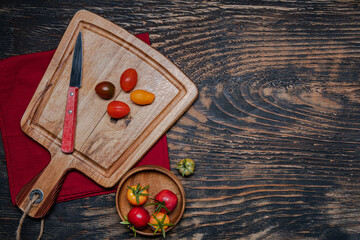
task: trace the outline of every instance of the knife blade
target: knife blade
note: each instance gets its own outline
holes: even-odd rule
[[[67,101],[66,105],[64,123],[63,130],[63,134],[61,148],[62,152],[67,153],[72,153],[74,149],[74,139],[76,126],[77,104],[78,95],[78,91],[81,86],[82,70],[82,57],[83,53],[82,40],[82,34],[80,30],[77,38],[74,49],[72,65],[70,78],[70,82],[67,95]]]

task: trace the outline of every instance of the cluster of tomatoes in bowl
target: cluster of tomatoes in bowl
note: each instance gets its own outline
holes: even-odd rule
[[[131,101],[138,105],[146,105],[150,104],[154,101],[155,97],[153,93],[140,89],[132,91],[134,89],[137,83],[138,79],[138,75],[135,69],[130,68],[125,70],[122,74],[120,78],[120,86],[123,91],[128,92],[133,91],[131,92],[130,97]],[[130,113],[130,108],[127,103],[120,101],[116,100],[109,103],[107,107],[107,111],[109,115],[113,118],[117,119],[122,118],[126,116]],[[99,97],[107,100],[113,97],[115,93],[115,86],[112,82],[104,81],[97,84],[95,88],[95,91]]]
[[[127,197],[128,202],[133,206],[128,213],[127,217],[124,215],[125,221],[120,222],[122,224],[129,225],[133,232],[136,237],[136,229],[140,230],[148,227],[149,226],[153,229],[154,233],[161,232],[165,238],[165,231],[169,226],[173,226],[168,215],[176,208],[178,201],[176,194],[171,191],[167,189],[161,190],[156,196],[153,200],[154,201],[147,204],[145,206],[153,205],[157,206],[156,207],[155,211],[150,215],[147,209],[146,210],[143,206],[147,200],[149,195],[147,190],[149,187],[149,185],[142,187],[140,184],[132,186],[128,186]]]

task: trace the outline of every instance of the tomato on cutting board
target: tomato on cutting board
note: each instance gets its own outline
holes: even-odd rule
[[[130,92],[136,86],[138,77],[137,73],[135,69],[130,68],[126,70],[125,70],[121,76],[120,79],[120,85],[122,89],[126,92]]]
[[[95,88],[95,91],[99,97],[100,97],[107,100],[107,99],[111,99],[114,95],[115,91],[115,85],[110,82],[105,81],[97,84]]]
[[[154,101],[155,97],[156,96],[152,93],[145,90],[142,90],[138,89],[140,90],[135,90],[131,92],[130,97],[130,98],[135,104],[142,105],[146,105],[150,104]]]
[[[113,101],[108,104],[107,109],[108,114],[113,118],[117,118],[116,119],[124,117],[129,114],[130,110],[129,106],[125,103],[120,101]]]

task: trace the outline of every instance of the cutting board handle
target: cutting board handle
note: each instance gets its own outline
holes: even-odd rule
[[[16,198],[16,203],[19,208],[24,211],[29,204],[30,201],[35,194],[39,195],[38,199],[34,202],[29,211],[28,215],[34,218],[43,218],[48,212],[55,201],[64,179],[66,175],[70,168],[70,164],[73,158],[69,155],[60,152],[55,155],[47,166],[43,170],[21,189]]]

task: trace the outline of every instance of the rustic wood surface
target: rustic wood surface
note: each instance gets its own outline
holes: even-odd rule
[[[166,239],[360,239],[360,81],[360,5],[358,1],[333,1],[327,0],[295,1],[170,1],[32,1],[16,0],[1,3],[0,20],[1,27],[0,58],[52,49],[56,48],[73,15],[80,9],[85,9],[104,17],[134,34],[149,32],[152,46],[173,62],[198,86],[200,94],[196,102],[167,133],[171,169],[180,178],[186,193],[186,207],[183,218]],[[56,204],[45,220],[44,239],[132,239],[130,232],[120,224],[115,205],[115,193]],[[1,146],[0,239],[13,239],[22,212],[10,202],[4,150]],[[195,174],[189,178],[181,178],[175,169],[175,163],[185,157],[193,158],[197,165]],[[23,239],[35,239],[39,231],[39,220],[27,218],[23,225]]]

